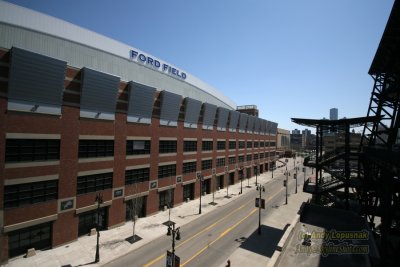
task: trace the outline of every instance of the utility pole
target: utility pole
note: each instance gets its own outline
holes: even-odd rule
[[[103,198],[101,194],[99,192],[96,196],[95,200],[97,203],[97,222],[96,226],[97,234],[96,254],[95,255],[95,263],[97,263],[100,261],[99,248],[100,227],[100,207],[103,202]]]

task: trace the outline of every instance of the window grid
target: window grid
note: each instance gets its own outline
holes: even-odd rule
[[[131,184],[139,183],[147,181],[149,181],[150,172],[150,168],[143,168],[139,169],[125,170],[125,183],[126,185]]]
[[[244,162],[244,155],[242,155],[238,157],[239,164],[240,163]]]
[[[201,165],[202,170],[207,170],[212,168],[212,160],[202,160]]]
[[[196,172],[197,168],[196,167],[196,161],[192,162],[189,162],[183,163],[183,171],[182,169],[183,174],[191,173]]]
[[[114,173],[111,172],[107,173],[103,173],[91,175],[79,176],[77,180],[77,195],[80,195],[92,192],[95,192],[107,189],[112,188],[112,182],[113,174]]]
[[[253,160],[257,160],[259,157],[259,155],[258,154],[254,154],[253,158],[255,159]]]
[[[252,148],[252,143],[253,142],[249,141],[247,143],[247,148]]]
[[[129,155],[137,155],[150,154],[151,148],[151,144],[150,140],[127,140],[126,145],[126,154]]]
[[[196,152],[197,150],[197,141],[184,141],[184,152]]]
[[[176,164],[172,164],[170,165],[159,166],[158,169],[158,178],[160,179],[168,177],[175,176],[176,174]]]
[[[229,164],[235,164],[236,162],[236,157],[234,156],[230,157],[228,159]]]
[[[249,161],[253,160],[252,159],[252,155],[250,154],[248,155],[247,156],[246,160]]]
[[[220,167],[225,166],[225,158],[217,158],[216,161],[216,167]]]
[[[79,158],[83,158],[102,157],[106,157],[113,156],[114,154],[114,140],[79,140]]]
[[[244,149],[245,147],[245,142],[243,141],[239,141],[239,149]]]
[[[217,141],[217,150],[225,150],[226,148],[226,142],[224,141]]]
[[[259,143],[260,142],[256,141],[254,143],[254,148],[258,148],[259,147]]]
[[[4,187],[4,207],[7,208],[19,207],[33,204],[45,202],[57,199],[58,195],[58,180],[48,180],[50,181],[45,181],[13,185],[9,185]]]
[[[264,157],[264,153],[260,153],[259,156],[260,159],[263,159]]]
[[[177,151],[177,141],[165,140],[160,140],[159,143],[159,153],[176,153]]]
[[[213,141],[202,141],[202,151],[209,151],[213,150]]]
[[[5,158],[5,162],[24,162],[39,161],[54,160],[58,160],[60,156],[60,140],[48,139],[7,139],[6,142]]]
[[[229,149],[236,149],[236,141],[229,141]]]

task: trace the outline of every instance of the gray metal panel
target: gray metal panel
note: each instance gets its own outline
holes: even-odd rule
[[[150,124],[151,122],[152,115],[154,103],[154,96],[157,89],[150,87],[130,81],[129,84],[129,93],[128,116],[128,121],[142,123],[146,123]]]
[[[62,97],[64,86],[64,81],[67,63],[66,62],[15,47],[13,47],[11,51],[11,62],[8,86],[8,98],[12,100],[17,100],[24,101],[40,105],[41,104],[48,104],[54,106],[62,106]]]
[[[238,125],[238,121],[240,114],[240,112],[232,110],[230,112],[230,118],[229,127],[231,131],[236,131]]]
[[[81,98],[81,102],[80,104],[81,110],[90,111],[101,113],[108,113],[113,114],[115,113],[118,87],[119,87],[120,78],[115,76],[87,68],[82,68],[83,77],[82,81]]]
[[[262,118],[261,127],[261,133],[265,135],[267,134],[267,121],[263,119]]]
[[[239,128],[241,132],[245,132],[246,130],[248,119],[249,115],[244,113],[240,113],[240,128]]]
[[[249,115],[247,130],[247,132],[251,132],[251,134],[254,130],[255,118],[257,118],[251,115]]]
[[[268,135],[272,134],[271,133],[271,122],[269,121],[265,122],[267,123],[266,130]]]
[[[274,122],[271,122],[271,134],[276,135],[277,131],[277,128],[278,124]]]
[[[204,103],[203,122],[203,128],[208,129],[212,129],[214,122],[217,108],[218,107],[214,105],[209,103]]]
[[[221,131],[225,131],[226,129],[229,112],[229,110],[225,108],[219,107],[218,110],[218,114],[217,129]]]
[[[255,131],[258,135],[260,133],[261,121],[261,119],[256,117],[255,120]]]
[[[162,125],[177,126],[177,124],[182,98],[182,96],[164,90],[162,91],[161,92],[161,103],[160,124]]]
[[[198,100],[196,100],[189,97],[185,98],[185,116],[184,121],[185,127],[193,128],[197,128],[197,125],[199,118],[202,102]]]

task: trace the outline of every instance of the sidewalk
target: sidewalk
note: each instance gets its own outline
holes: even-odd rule
[[[94,262],[96,245],[96,235],[79,237],[77,240],[53,249],[42,251],[36,251],[36,255],[32,257],[26,258],[22,256],[10,259],[9,262],[3,265],[8,267],[35,266],[39,267],[56,266],[79,266],[91,264],[89,266],[100,266],[126,254],[152,241],[157,238],[166,234],[167,228],[163,223],[168,221],[168,210],[137,220],[135,233],[142,239],[132,244],[124,240],[132,235],[132,222],[128,222],[119,227],[101,232],[100,239],[100,262],[96,264]],[[225,198],[227,192],[225,188],[215,192],[215,200],[218,204],[215,206],[207,204],[212,201],[212,193],[202,197],[202,214],[198,215],[199,199],[196,199],[178,206],[171,209],[171,220],[175,222],[178,226],[182,226],[215,209],[237,199],[240,191],[240,182],[229,186],[229,194],[232,198],[229,199]],[[262,224],[281,229],[289,222],[293,219],[302,201],[307,198],[307,194],[300,193],[302,187],[299,187],[298,194],[289,196],[289,205],[285,205],[276,209],[266,219]],[[258,255],[254,255],[250,252],[240,248],[239,247],[230,258],[231,262],[234,262],[237,267],[241,261],[240,258],[246,259],[244,266],[249,266],[248,258],[249,252],[258,264],[252,266],[261,266]],[[271,180],[271,171],[258,175],[258,182],[265,183]],[[243,182],[243,195],[249,192],[255,188],[247,188],[247,178]],[[274,175],[281,174],[282,168],[274,171]],[[254,186],[255,180],[255,176],[250,179],[250,184]],[[288,165],[292,169],[293,159],[289,159]],[[266,266],[264,258],[262,266]]]

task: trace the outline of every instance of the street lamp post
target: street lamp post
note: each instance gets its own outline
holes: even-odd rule
[[[100,206],[103,202],[103,198],[101,194],[99,192],[96,196],[95,200],[97,203],[97,224],[96,222],[97,238],[96,250],[95,259],[95,263],[97,263],[100,261],[99,248],[100,227]]]
[[[286,177],[286,202],[284,203],[288,204],[288,178],[287,163],[286,166],[286,173],[285,171]]]
[[[202,191],[203,187],[202,189],[203,183],[203,176],[202,174],[198,174],[197,178],[198,178],[200,186],[200,199],[199,210],[199,214],[203,213],[202,212],[201,207],[201,201]]]
[[[265,192],[265,187],[260,184],[256,186],[256,190],[258,190],[260,194],[259,197],[259,203],[258,201],[259,207],[259,220],[258,231],[258,235],[261,235],[261,215],[262,201],[261,199],[262,195],[262,191]]]
[[[168,225],[167,237],[168,236],[172,235],[172,266],[175,267],[175,240],[179,241],[181,239],[180,234],[180,227],[179,227],[175,229],[175,223],[172,223]],[[172,228],[171,229],[171,224],[172,226]]]
[[[297,195],[297,172],[299,167],[295,167],[296,172],[295,176],[296,174],[295,180],[296,178],[296,187],[295,192]]]
[[[256,182],[255,185],[257,186],[258,185],[257,181],[258,171],[258,162],[257,165],[255,169],[256,178]]]
[[[240,166],[240,177],[241,185],[240,194],[242,194],[242,187],[243,173],[243,166]]]

